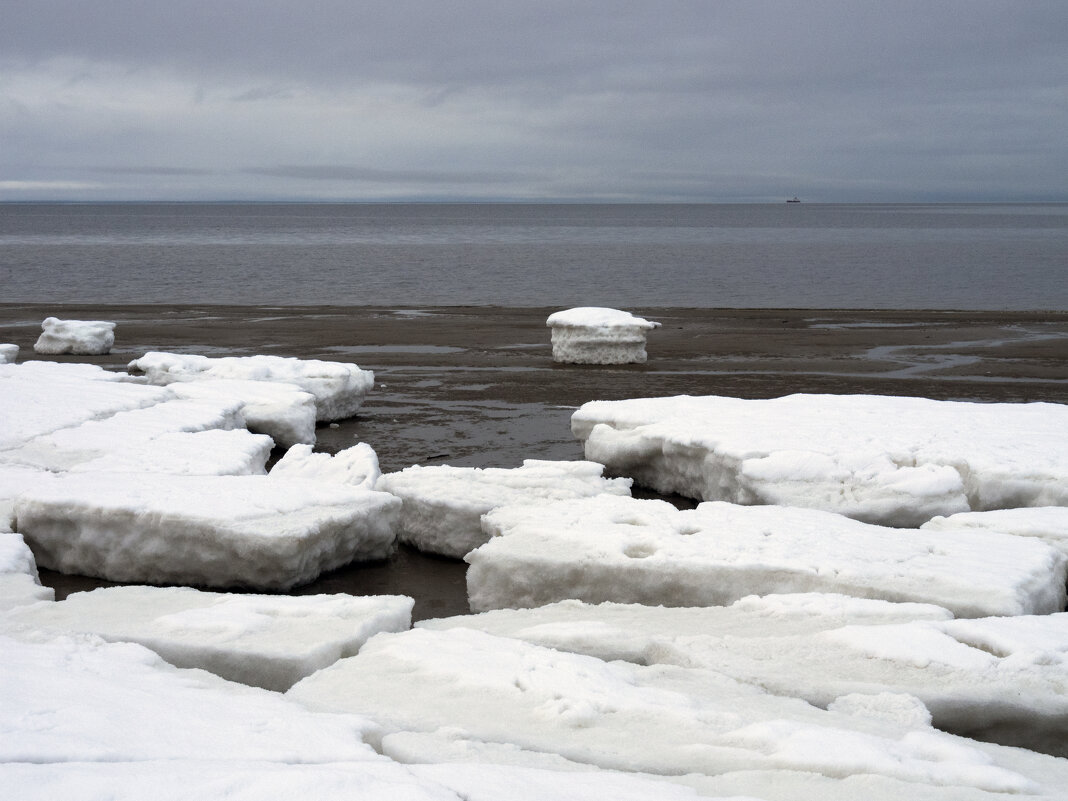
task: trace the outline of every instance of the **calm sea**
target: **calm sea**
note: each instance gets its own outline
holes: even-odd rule
[[[655,306],[1024,310],[1068,310],[1068,204],[956,205],[776,205],[400,204],[0,204],[0,302],[445,305],[490,304],[529,306],[603,305],[636,309]]]

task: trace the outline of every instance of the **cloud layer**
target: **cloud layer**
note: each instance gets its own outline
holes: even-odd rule
[[[0,199],[419,199],[776,201],[796,193],[809,200],[1068,200],[1068,145],[1068,6],[1061,2],[897,2],[870,6],[853,2],[467,2],[229,1],[0,0]]]

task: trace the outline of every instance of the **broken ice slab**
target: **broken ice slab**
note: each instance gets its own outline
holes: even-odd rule
[[[499,506],[517,504],[538,504],[562,499],[587,497],[599,494],[630,495],[630,479],[604,479],[602,465],[586,461],[561,461],[525,460],[520,468],[478,468],[416,465],[381,477],[375,488],[394,494],[403,500],[399,536],[400,540],[427,552],[459,558],[486,542],[490,535],[483,533],[480,520],[483,514]]]
[[[606,464],[608,474],[632,476],[638,484],[703,500],[721,500],[744,504],[775,504],[819,508],[886,525],[914,527],[937,515],[1022,506],[1068,505],[1068,406],[1050,403],[974,403],[863,395],[794,395],[767,400],[689,396],[589,402],[572,416],[572,431],[584,444],[586,458]]]
[[[710,670],[658,665],[647,667],[571,654],[466,629],[446,631],[416,630],[373,637],[355,657],[343,660],[296,684],[286,696],[317,710],[367,715],[381,725],[387,738],[395,732],[459,733],[474,744],[498,745],[496,755],[507,758],[503,745],[603,768],[679,776],[701,783],[731,775],[748,790],[759,784],[745,784],[743,777],[790,787],[802,774],[847,787],[850,779],[879,777],[885,791],[912,786],[920,799],[930,785],[966,796],[994,792],[1055,794],[1068,778],[1068,761],[973,741],[935,731],[915,715],[875,715],[824,711],[797,699],[775,696]],[[783,797],[825,797],[789,793]]]
[[[149,352],[139,359],[132,361],[128,368],[143,371],[151,384],[168,384],[180,381],[193,381],[209,379],[238,379],[280,383],[294,385],[314,396],[317,420],[326,421],[346,418],[355,415],[367,393],[372,389],[374,382],[373,372],[359,369],[355,364],[264,355],[212,358],[199,355],[185,355],[162,352]]]
[[[620,310],[600,307],[578,307],[552,313],[545,322],[551,329],[551,341],[554,361],[564,363],[593,364],[612,364],[643,363],[647,360],[646,345],[647,332],[661,325]]]
[[[1065,694],[1065,670],[1068,665],[1068,613],[955,620],[944,609],[916,604],[899,604],[816,594],[748,597],[727,607],[677,609],[652,606],[564,602],[534,609],[505,610],[419,622],[417,626],[438,630],[461,627],[519,639],[559,650],[643,664],[663,664],[712,669],[779,695],[800,698],[825,709],[843,695],[905,694],[919,698],[930,712],[934,726],[960,735],[1068,756],[1068,699]]]
[[[0,516],[0,612],[40,601],[54,601],[54,590],[41,585],[33,555],[21,536],[8,530],[4,519]]]
[[[122,582],[188,584],[198,586],[282,590],[308,583],[323,572],[355,561],[386,558],[394,549],[394,528],[401,501],[390,495],[336,484],[261,476],[195,476],[85,473],[63,475],[22,492],[15,502],[16,529],[27,539],[41,567]]]
[[[816,510],[767,506],[747,507],[713,501],[683,512],[666,502],[603,495],[577,501],[562,501],[540,507],[501,507],[482,517],[490,541],[466,556],[469,600],[472,610],[535,606],[570,598],[596,603],[606,601],[673,606],[725,605],[750,594],[823,592],[940,605],[960,617],[1051,613],[1065,609],[1065,556],[1037,540],[987,532],[930,531],[891,529]]]
[[[70,594],[64,601],[16,610],[0,620],[1,625],[26,627],[55,634],[88,632],[109,641],[135,642],[148,647],[176,667],[204,669],[229,680],[277,691],[286,691],[293,683],[342,658],[354,655],[369,637],[382,631],[401,631],[409,629],[413,599],[402,596],[303,595],[299,596],[214,593],[176,587],[123,586]]]
[[[314,453],[308,444],[294,444],[270,470],[270,477],[295,478],[343,484],[372,490],[381,474],[377,455],[370,445],[362,442],[331,455],[327,453]]]
[[[171,383],[168,387],[178,398],[203,402],[234,405],[239,411],[245,425],[251,430],[270,436],[280,446],[315,443],[316,406],[314,396],[292,384],[232,379],[213,379],[209,380]]]
[[[957,530],[987,530],[1016,536],[1036,538],[1068,555],[1068,506],[1041,507],[1009,509],[980,512],[961,513],[945,517],[935,517],[920,528],[934,531]]]
[[[116,326],[115,322],[101,321],[61,320],[54,317],[47,317],[42,323],[42,332],[34,346],[35,352],[43,354],[68,354],[102,355],[109,353],[115,339],[114,330]]]

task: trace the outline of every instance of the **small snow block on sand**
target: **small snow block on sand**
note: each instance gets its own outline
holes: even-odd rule
[[[318,421],[328,421],[354,416],[374,383],[374,373],[347,363],[263,355],[236,357],[211,358],[200,355],[184,355],[162,352],[151,352],[130,363],[129,369],[143,371],[150,383],[158,384],[209,379],[238,379],[292,384],[313,395],[315,399]]]
[[[937,531],[954,530],[984,530],[1019,536],[1036,538],[1068,555],[1068,506],[1051,506],[962,513],[945,517],[935,517],[920,527],[925,530]]]
[[[0,612],[40,601],[54,601],[54,590],[41,586],[33,555],[20,535],[6,530],[4,520],[0,518]]]
[[[595,364],[617,364],[645,362],[648,356],[645,349],[647,332],[661,325],[620,310],[598,307],[579,307],[552,313],[545,322],[552,329],[551,338],[554,361],[564,363]]]
[[[42,323],[42,333],[33,347],[35,352],[43,354],[77,354],[100,355],[109,353],[115,339],[114,330],[116,326],[115,322],[97,321],[61,320],[54,317],[47,317]]]
[[[536,606],[569,598],[595,603],[606,601],[673,606],[723,606],[750,594],[824,592],[939,605],[962,617],[1052,613],[1065,609],[1065,556],[1037,540],[984,532],[933,532],[884,528],[822,511],[785,507],[746,507],[713,501],[682,512],[666,502],[600,496],[579,501],[563,501],[537,508],[505,507],[490,511],[482,520],[487,533],[496,536],[464,558],[470,563],[467,579],[471,610]]]
[[[176,587],[124,586],[74,593],[57,603],[17,610],[0,619],[6,625],[18,625],[52,633],[91,633],[110,641],[135,642],[150,648],[175,667],[201,668],[229,680],[282,692],[304,677],[342,658],[354,655],[370,636],[383,631],[403,631],[409,629],[413,599],[402,596],[317,595],[299,596],[214,593]]]
[[[764,400],[683,396],[585,403],[572,417],[572,431],[584,444],[586,458],[604,463],[609,474],[632,476],[638,484],[703,500],[721,500],[744,504],[775,504],[818,508],[885,525],[915,527],[937,515],[1015,507],[1068,505],[1068,405],[1045,403],[975,403],[864,395],[800,395]]]
[[[283,590],[310,582],[322,572],[359,560],[382,559],[393,551],[400,501],[391,495],[334,484],[263,476],[195,476],[85,473],[67,475],[21,494],[15,504],[16,527],[33,549],[39,565],[63,572],[128,582]]]
[[[0,364],[12,363],[16,361],[20,349],[18,345],[5,343],[0,345]]]
[[[511,469],[415,465],[398,472],[383,475],[376,485],[377,490],[390,492],[404,500],[398,538],[424,551],[460,558],[489,539],[481,528],[481,516],[497,506],[539,504],[563,499],[588,497],[599,494],[629,495],[630,479],[604,479],[602,465],[586,461],[562,461],[524,460],[522,467]]]

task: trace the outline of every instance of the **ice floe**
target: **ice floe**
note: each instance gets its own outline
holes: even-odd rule
[[[35,352],[42,354],[73,354],[100,355],[109,353],[115,339],[114,330],[116,326],[115,322],[99,321],[62,320],[51,316],[42,321],[42,332],[34,346]]]
[[[4,343],[0,345],[0,364],[12,363],[16,361],[20,349],[17,344]]]
[[[117,581],[280,590],[310,582],[322,572],[359,560],[386,558],[394,549],[394,528],[401,501],[390,495],[337,484],[262,476],[201,476],[85,473],[61,475],[43,485],[24,490],[15,500],[16,529],[25,536],[42,567]]]
[[[314,395],[290,384],[234,379],[212,379],[168,384],[168,388],[178,398],[238,406],[245,425],[251,430],[268,435],[279,445],[315,444],[316,407]]]
[[[981,531],[922,531],[878,527],[820,510],[769,506],[744,507],[718,501],[681,511],[666,502],[601,495],[580,501],[560,501],[540,507],[500,507],[483,516],[483,526],[492,539],[465,557],[470,565],[467,578],[471,610],[536,606],[567,598],[677,606],[724,605],[750,594],[816,591],[940,605],[961,617],[1062,612],[1065,602],[1065,555],[1037,540]]]
[[[315,595],[299,596],[214,593],[176,587],[124,586],[74,593],[62,601],[18,609],[0,618],[0,625],[56,634],[91,633],[110,641],[136,642],[149,648],[175,667],[200,668],[230,680],[281,692],[310,674],[356,652],[370,636],[383,631],[402,631],[410,628],[413,599],[402,596]]]
[[[779,695],[800,698],[826,709],[844,695],[858,696],[838,705],[872,705],[872,698],[888,693],[905,705],[895,714],[911,716],[917,704],[901,701],[902,696],[922,701],[922,717],[943,730],[1009,745],[1019,745],[1061,756],[1068,756],[1068,614],[951,620],[947,610],[916,605],[803,594],[745,598],[728,607],[676,609],[640,605],[561,603],[535,609],[507,610],[421,622],[417,626],[434,629],[469,628],[607,660],[622,659],[639,664],[665,664],[712,669]]]
[[[934,531],[957,530],[984,530],[1020,536],[1037,538],[1068,555],[1068,506],[1042,507],[1009,509],[980,512],[961,513],[945,517],[939,516],[925,523],[921,528]]]
[[[6,529],[2,518],[0,518],[0,612],[40,601],[51,601],[55,598],[53,589],[41,585],[33,555],[21,536]]]
[[[352,364],[266,355],[212,358],[199,355],[185,355],[162,352],[151,352],[130,363],[129,368],[143,372],[151,384],[169,384],[174,382],[222,379],[238,379],[294,385],[314,396],[317,420],[328,421],[354,416],[374,383],[373,372],[361,369]]]
[[[280,460],[272,467],[269,476],[274,477],[295,478],[343,484],[373,490],[381,474],[377,455],[370,445],[363,442],[332,455],[328,453],[314,453],[310,445],[300,444],[290,447]]]
[[[646,336],[648,331],[658,327],[659,323],[646,320],[624,311],[600,307],[578,307],[552,313],[545,322],[551,329],[551,339],[554,361],[565,363],[594,364],[617,364],[645,362],[647,358],[646,347]]]
[[[562,499],[590,497],[599,494],[630,495],[630,479],[604,479],[602,465],[586,461],[548,461],[527,459],[520,468],[476,468],[416,465],[381,477],[375,488],[394,494],[403,500],[399,535],[400,539],[424,551],[460,558],[489,539],[481,527],[481,516],[499,506],[518,504],[538,504]]]
[[[506,744],[514,746],[518,763],[532,751],[598,767],[671,776],[707,789],[731,785],[731,792],[771,798],[827,798],[798,791],[792,783],[809,781],[798,774],[814,774],[831,785],[862,777],[878,778],[884,789],[879,797],[941,797],[923,794],[939,787],[950,797],[983,797],[983,793],[1021,793],[1055,796],[1068,780],[1068,761],[955,737],[932,729],[916,716],[856,714],[821,710],[797,699],[775,696],[713,671],[667,665],[640,666],[567,653],[467,629],[443,631],[416,629],[405,633],[377,635],[356,654],[296,684],[286,695],[316,710],[346,712],[371,717],[384,728],[383,749],[393,733],[412,732],[455,741],[458,734],[507,760]],[[418,742],[400,742],[409,759],[417,758]],[[778,783],[778,794],[767,796],[761,791]]]
[[[632,476],[638,484],[699,499],[823,508],[870,522],[899,526],[917,526],[936,515],[1014,507],[1068,505],[1068,406],[1049,403],[974,403],[863,395],[793,395],[769,400],[690,396],[589,402],[572,416],[572,431],[584,444],[586,458],[606,464],[609,474]]]

